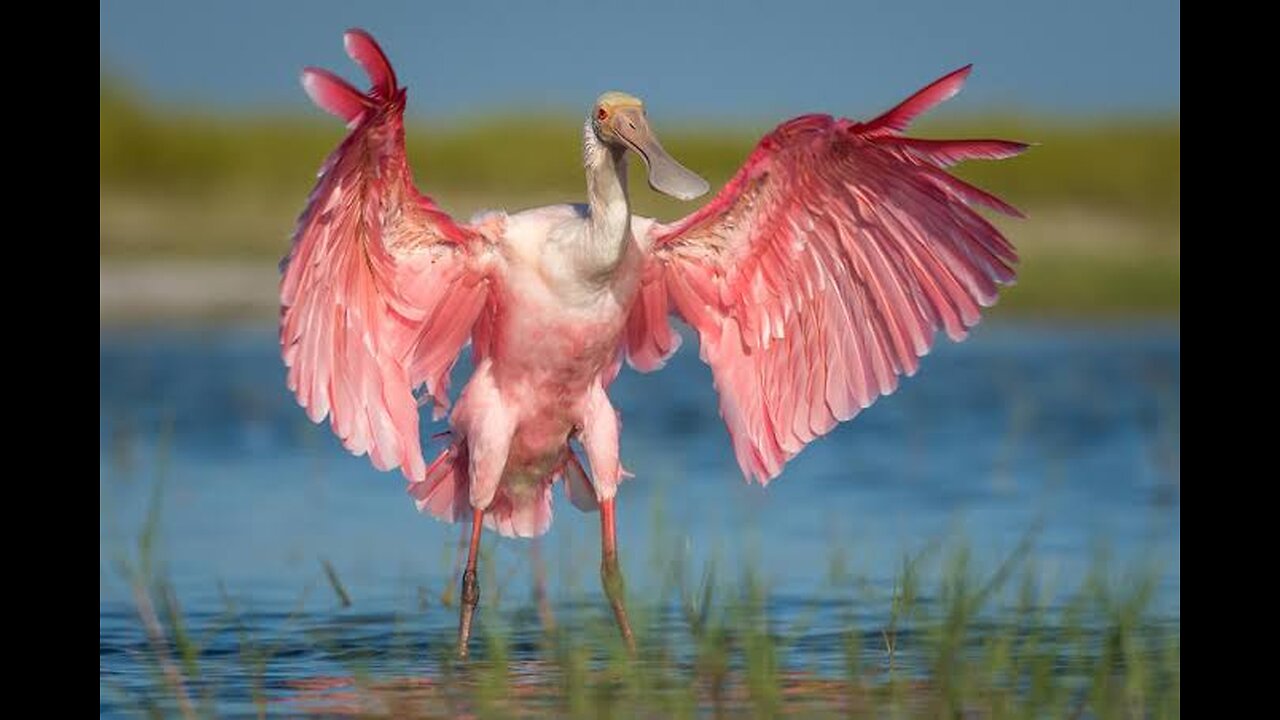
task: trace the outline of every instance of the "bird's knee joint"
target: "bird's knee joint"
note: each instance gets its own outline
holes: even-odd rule
[[[479,602],[480,592],[475,570],[468,570],[463,573],[461,593],[461,601],[465,604],[474,606]]]

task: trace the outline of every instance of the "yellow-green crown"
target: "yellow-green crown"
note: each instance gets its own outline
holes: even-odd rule
[[[634,107],[643,107],[643,102],[639,99],[631,95],[617,91],[610,91],[602,94],[598,99],[596,105],[598,106],[621,107],[631,106]]]

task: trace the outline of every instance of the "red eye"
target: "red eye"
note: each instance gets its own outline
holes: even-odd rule
[[[608,119],[608,111],[603,107],[598,107],[596,114],[597,119],[602,121]]]

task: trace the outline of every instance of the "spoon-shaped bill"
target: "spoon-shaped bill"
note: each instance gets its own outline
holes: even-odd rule
[[[709,189],[708,183],[698,175],[680,164],[666,152],[649,126],[643,111],[638,108],[625,108],[617,111],[613,127],[619,137],[642,158],[648,168],[648,182],[654,190],[681,200],[691,200],[705,194]]]

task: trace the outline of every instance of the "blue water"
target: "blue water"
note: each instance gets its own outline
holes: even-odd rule
[[[849,577],[857,578],[859,613],[872,629],[881,622],[904,557],[941,547],[940,555],[970,548],[975,572],[990,572],[1028,537],[1035,571],[1050,604],[1074,592],[1104,553],[1115,577],[1149,573],[1158,579],[1150,614],[1167,620],[1180,618],[1180,339],[1176,326],[983,325],[963,345],[943,344],[897,392],[808,448],[767,489],[743,483],[719,415],[709,373],[690,341],[661,373],[644,376],[625,370],[611,393],[623,416],[623,462],[635,475],[619,492],[620,549],[633,602],[656,596],[675,557],[695,582],[710,562],[721,578],[737,578],[750,567],[770,591],[770,611],[784,619],[813,611],[785,661],[821,668],[838,662],[838,648],[823,642],[836,622],[833,602],[851,597]],[[191,330],[103,330],[100,339],[100,675],[104,713],[127,706],[129,696],[154,680],[142,658],[148,646],[123,567],[140,565],[138,545],[153,499],[159,497],[155,563],[171,585],[201,650],[201,673],[223,693],[228,715],[251,695],[232,616],[272,653],[265,674],[267,694],[287,693],[292,681],[349,674],[353,654],[388,672],[411,672],[423,653],[390,660],[394,647],[443,648],[453,641],[457,610],[440,605],[440,593],[453,586],[460,529],[417,514],[398,473],[381,473],[343,451],[327,427],[310,425],[287,391],[271,327]],[[572,628],[604,617],[598,586],[598,518],[575,511],[557,492],[556,520],[539,548],[558,621]],[[485,536],[492,573],[482,590],[481,629],[500,626],[517,638],[536,636],[529,542]],[[353,604],[343,608],[321,565],[330,563]]]

